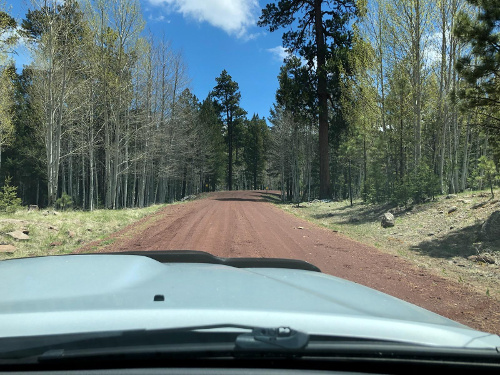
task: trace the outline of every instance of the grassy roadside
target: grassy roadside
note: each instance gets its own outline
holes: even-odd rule
[[[480,243],[479,234],[482,225],[494,211],[500,211],[500,202],[496,200],[491,201],[489,192],[468,192],[447,197],[441,196],[434,201],[404,209],[383,205],[364,204],[357,200],[351,208],[349,201],[335,202],[316,201],[299,205],[282,204],[277,196],[268,194],[267,198],[285,211],[316,224],[335,231],[362,243],[376,247],[384,252],[399,256],[414,262],[417,266],[454,281],[471,286],[479,292],[500,300],[500,240],[493,243]],[[381,226],[381,215],[389,211],[395,215],[395,227],[385,228]],[[474,261],[472,257],[479,253],[487,255],[495,260],[495,264]],[[485,203],[482,207],[474,208],[479,203]],[[496,191],[496,196],[500,196],[500,192]]]
[[[145,208],[137,209],[104,210],[86,211],[74,211],[58,212],[41,210],[29,212],[25,209],[12,214],[0,214],[0,260],[13,258],[48,255],[54,255],[71,253],[78,248],[95,241],[103,241],[105,245],[109,239],[109,235],[139,220],[160,210],[164,205],[156,205]],[[13,231],[19,231],[27,233],[29,239],[17,240],[6,234]]]

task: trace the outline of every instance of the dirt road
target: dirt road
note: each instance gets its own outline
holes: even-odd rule
[[[430,273],[399,257],[384,253],[375,248],[367,246],[288,214],[263,199],[263,193],[254,191],[213,193],[207,198],[189,202],[185,204],[167,206],[158,213],[153,225],[145,225],[147,218],[113,235],[114,242],[109,246],[101,248],[100,252],[119,251],[189,249],[206,251],[218,256],[229,257],[272,257],[302,259],[316,265],[325,273],[344,278],[374,288],[425,308],[474,328],[500,334],[500,304],[493,299],[478,294],[465,286]]]

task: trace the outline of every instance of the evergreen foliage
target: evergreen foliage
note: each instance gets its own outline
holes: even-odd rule
[[[58,198],[55,202],[55,207],[60,210],[65,211],[72,208],[73,206],[73,201],[71,197],[65,192],[63,192],[60,198]]]
[[[494,198],[494,194],[493,189],[494,184],[500,182],[500,174],[498,173],[494,162],[483,155],[478,160],[478,173],[475,178],[476,182],[478,182],[481,187],[483,183],[483,181],[488,183],[487,184],[490,188],[492,199]]]
[[[242,134],[242,121],[246,113],[239,104],[241,98],[238,83],[232,80],[232,77],[228,74],[226,70],[223,70],[220,76],[216,78],[217,84],[210,95],[214,98],[214,104],[217,109],[221,120],[224,126],[225,137],[228,151],[227,185],[228,191],[233,189],[233,173],[234,157],[238,163],[238,153],[239,143],[243,139]]]
[[[460,96],[470,106],[485,109],[482,114],[496,123],[495,127],[500,128],[500,47],[500,32],[499,28],[500,20],[500,0],[466,0],[477,9],[474,16],[463,11],[458,14],[456,24],[453,30],[454,34],[460,41],[469,44],[470,48],[467,53],[458,59],[456,66],[458,72],[466,81],[468,85],[459,91]]]
[[[289,52],[297,54],[305,59],[307,63],[307,73],[314,89],[315,114],[318,118],[319,136],[320,186],[319,194],[321,198],[331,198],[329,156],[329,121],[337,126],[332,134],[336,135],[339,131],[338,123],[342,121],[341,111],[338,111],[340,94],[339,85],[339,73],[338,68],[345,63],[348,51],[351,46],[352,32],[350,28],[352,21],[358,13],[357,5],[363,5],[353,0],[340,1],[334,0],[318,0],[314,1],[300,0],[283,0],[265,5],[258,23],[261,27],[267,27],[271,33],[281,28],[288,29],[282,34],[283,45]],[[328,103],[336,109],[333,119],[329,116]]]
[[[6,177],[4,184],[0,191],[0,211],[4,212],[13,213],[21,207],[21,199],[17,195],[17,187],[11,185],[11,177]]]

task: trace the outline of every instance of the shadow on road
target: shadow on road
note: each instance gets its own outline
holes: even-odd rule
[[[261,197],[259,198],[215,198],[214,200],[218,201],[229,202],[262,202],[265,200]]]
[[[274,195],[273,193],[259,192],[254,192],[249,194],[245,194],[245,197],[226,197],[214,198],[214,200],[224,202],[265,202],[269,200],[265,197],[268,195]],[[279,193],[278,196],[279,198]]]

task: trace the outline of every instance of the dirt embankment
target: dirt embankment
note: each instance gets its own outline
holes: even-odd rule
[[[151,225],[136,224],[114,234],[108,242],[113,243],[99,248],[99,252],[120,251],[188,249],[206,251],[218,256],[229,257],[272,257],[301,259],[316,265],[324,272],[374,288],[480,330],[500,334],[500,303],[469,288],[418,267],[413,263],[398,256],[384,253],[377,249],[352,240],[344,236],[283,212],[263,198],[263,192],[251,191],[213,193],[206,198],[179,205],[169,206],[157,213]]]

